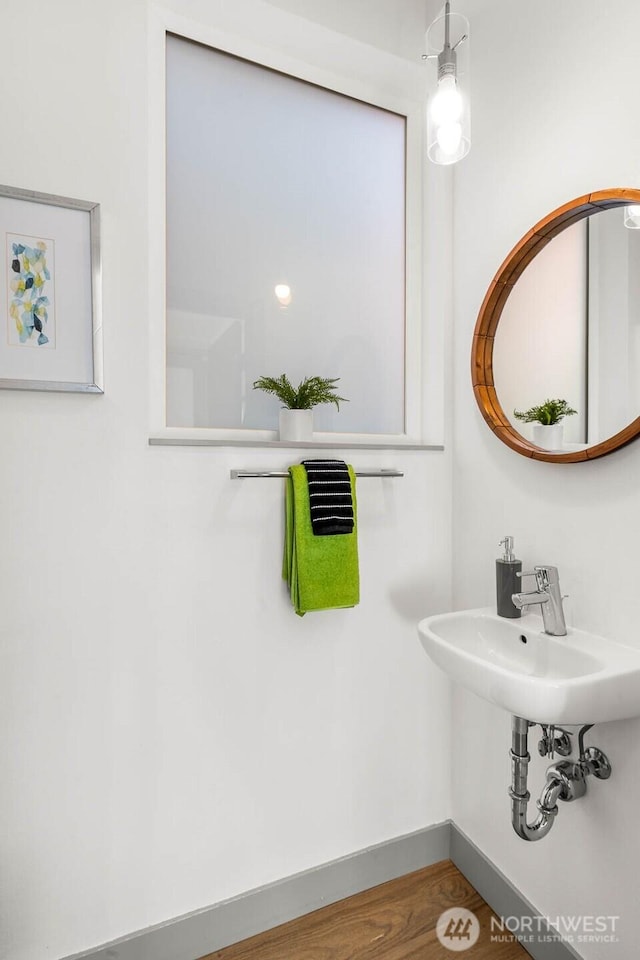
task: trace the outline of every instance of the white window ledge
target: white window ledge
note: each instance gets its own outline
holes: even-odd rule
[[[443,444],[424,444],[403,440],[390,441],[366,440],[324,440],[300,442],[293,442],[274,440],[235,439],[189,436],[149,436],[149,446],[192,446],[225,447],[282,448],[327,449],[378,449],[440,451],[445,449]]]

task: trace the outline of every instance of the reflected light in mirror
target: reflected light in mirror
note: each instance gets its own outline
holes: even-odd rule
[[[629,229],[640,229],[640,205],[632,205],[626,207],[624,213],[624,225]]]
[[[277,284],[274,289],[275,295],[280,305],[284,307],[289,306],[292,300],[291,288],[286,284]]]

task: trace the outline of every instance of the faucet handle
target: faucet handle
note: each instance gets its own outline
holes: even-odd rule
[[[544,564],[540,565],[536,565],[533,571],[527,571],[517,572],[515,576],[521,577],[532,576],[536,576],[540,573],[555,574],[558,572],[557,567],[549,565]]]
[[[517,572],[516,576],[521,577],[532,576],[536,578],[538,591],[543,591],[553,584],[559,584],[558,570],[557,567],[548,565],[536,565],[533,571]]]
[[[548,565],[536,565],[534,568],[536,577],[541,590],[543,586],[555,585],[559,584],[559,578],[558,569],[556,566]]]

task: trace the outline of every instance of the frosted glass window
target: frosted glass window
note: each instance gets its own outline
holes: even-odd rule
[[[252,389],[254,379],[286,373],[296,383],[305,376],[340,377],[339,392],[350,399],[337,413],[333,405],[316,408],[316,431],[397,434],[404,432],[405,324],[405,117],[178,37],[167,37],[167,426],[277,429],[278,401]]]

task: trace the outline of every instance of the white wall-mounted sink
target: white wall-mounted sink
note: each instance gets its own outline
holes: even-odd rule
[[[433,616],[421,621],[418,627],[421,643],[429,657],[454,680],[478,695],[513,714],[538,723],[583,724],[617,720],[640,716],[640,651],[584,631],[568,628],[568,636],[558,637],[544,634],[541,617],[531,614],[512,620],[499,617],[491,608],[464,611]]]

